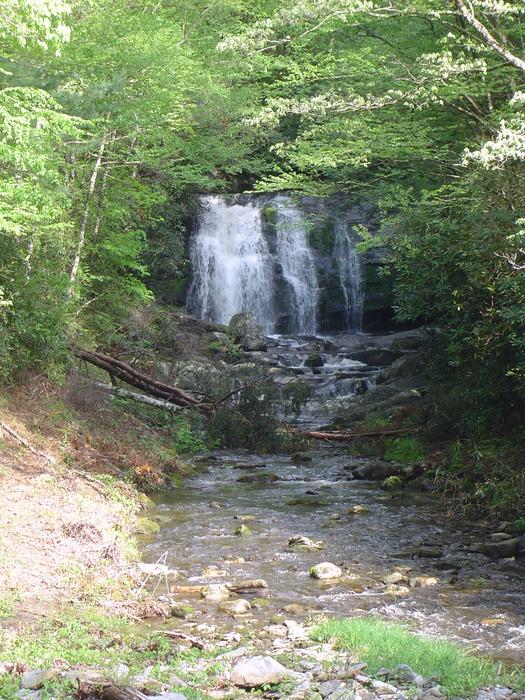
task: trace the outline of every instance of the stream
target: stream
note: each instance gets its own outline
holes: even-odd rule
[[[196,459],[196,471],[175,489],[156,496],[156,517],[161,527],[160,533],[142,538],[144,562],[164,561],[180,574],[171,591],[176,601],[192,606],[199,622],[214,625],[223,634],[234,632],[263,635],[272,618],[284,612],[300,621],[317,614],[347,616],[371,614],[400,622],[424,635],[465,643],[502,660],[525,662],[525,569],[514,560],[493,560],[476,551],[475,543],[486,537],[490,524],[452,518],[436,493],[406,489],[399,493],[382,490],[379,483],[353,479],[351,470],[368,460],[352,453],[348,447],[323,445],[295,455],[259,455],[241,451],[221,451]],[[347,401],[363,391],[363,381],[372,383],[379,369],[352,360],[347,343],[341,352],[324,358],[324,369],[311,376],[316,388],[312,402],[318,412],[326,397]],[[241,596],[253,602],[249,613],[236,617],[219,610],[219,604],[202,598],[188,587],[235,582],[248,579],[264,579],[269,587]],[[271,349],[268,360],[280,370],[288,364],[288,375],[301,373],[303,358],[297,356],[299,344],[289,341]],[[322,561],[339,565],[345,573],[341,579],[315,581],[308,569]],[[301,535],[323,543],[323,550],[297,551],[288,545],[290,537]],[[394,586],[385,578],[396,571],[406,577]],[[313,408],[307,408],[302,422],[315,425]],[[235,533],[243,522],[250,530],[244,537]],[[334,389],[338,382],[345,381],[348,391]],[[304,344],[304,353],[312,351],[311,342]],[[325,422],[325,416],[318,416],[317,425]],[[358,339],[360,352],[365,341]]]

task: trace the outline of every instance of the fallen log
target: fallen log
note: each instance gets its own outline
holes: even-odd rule
[[[102,696],[104,700],[148,700],[148,696],[136,689],[128,687],[120,687],[111,685],[104,688]]]
[[[72,350],[75,356],[108,372],[112,380],[119,379],[128,384],[143,391],[147,394],[183,408],[194,408],[207,415],[211,414],[214,408],[211,404],[202,402],[179,388],[161,382],[138,370],[127,363],[102,353],[75,347]]]
[[[105,384],[101,382],[93,382],[93,386],[98,388],[117,397],[126,398],[142,403],[167,410],[171,412],[177,412],[183,409],[182,407],[172,403],[151,397],[145,394],[141,394],[134,392],[109,384]]]
[[[194,648],[201,650],[206,650],[206,645],[202,640],[188,635],[182,632],[178,631],[166,630],[162,630],[161,633],[166,636],[173,639],[187,642]]]
[[[362,438],[381,438],[415,433],[420,432],[420,428],[400,428],[398,429],[383,429],[368,431],[309,431],[297,429],[291,429],[291,432],[311,439],[323,441],[350,441]]]
[[[251,580],[240,581],[236,583],[232,584],[226,584],[226,587],[231,591],[235,593],[244,593],[256,591],[256,590],[268,588],[267,582],[262,579],[249,579]]]
[[[51,464],[55,465],[59,462],[52,456],[46,454],[36,449],[24,438],[6,423],[0,420],[0,429],[2,430],[19,442],[29,451],[36,456],[40,458],[44,459]]]
[[[154,379],[125,362],[96,351],[90,351],[76,347],[71,349],[78,358],[90,363],[108,372],[112,381],[112,385],[97,383],[100,388],[115,395],[135,400],[168,410],[177,410],[181,408],[192,408],[200,411],[208,417],[212,416],[217,406],[233,394],[228,395],[215,405],[210,403],[203,402],[179,388]],[[383,429],[364,431],[308,431],[283,424],[279,427],[285,431],[313,440],[346,442],[362,438],[383,438],[420,432],[420,428]],[[139,394],[122,389],[114,384],[114,379],[119,379],[125,383],[142,390],[145,394]],[[172,406],[178,408],[168,408]]]

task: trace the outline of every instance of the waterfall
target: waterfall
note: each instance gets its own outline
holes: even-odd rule
[[[276,207],[276,253],[288,291],[289,299],[289,331],[303,335],[315,335],[318,297],[318,288],[314,257],[308,245],[306,225],[304,219],[304,215],[287,200],[278,197],[275,201]]]
[[[250,313],[268,335],[275,331],[280,305],[274,303],[274,269],[278,263],[286,290],[286,309],[289,332],[307,335],[315,335],[318,289],[314,258],[307,241],[307,231],[303,215],[286,197],[277,197],[270,203],[276,207],[275,255],[271,253],[264,234],[260,207],[250,202],[242,204],[228,203],[220,196],[206,196],[201,198],[201,210],[197,230],[190,243],[190,255],[192,271],[192,282],[188,296],[188,309],[202,319],[227,324],[233,315],[242,311]]]
[[[335,234],[334,241],[334,255],[345,306],[346,325],[348,329],[354,332],[360,332],[362,327],[365,292],[362,260],[355,247],[355,240],[351,225],[345,221],[336,221],[334,229]]]
[[[220,196],[207,196],[200,199],[202,207],[197,233],[191,240],[190,251],[193,279],[189,292],[188,303],[190,310],[202,319],[227,324],[232,316],[239,312],[247,312],[255,318],[267,334],[273,333],[275,321],[273,298],[273,261],[263,234],[260,209],[252,204],[228,204]]]

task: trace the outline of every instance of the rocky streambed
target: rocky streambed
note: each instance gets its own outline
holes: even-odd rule
[[[353,474],[372,474],[374,462],[350,455],[347,450],[327,447],[293,456],[262,456],[239,453],[218,453],[201,462],[194,476],[174,491],[158,496],[156,513],[161,532],[143,539],[144,560],[152,564],[160,560],[178,572],[168,581],[173,599],[191,625],[207,622],[220,634],[229,632],[267,637],[270,641],[282,615],[301,622],[316,614],[347,616],[371,614],[403,622],[420,633],[465,643],[501,659],[525,661],[525,586],[523,565],[510,558],[494,560],[481,553],[482,543],[497,538],[498,525],[452,520],[434,494],[416,490],[393,493],[382,489],[379,482],[356,479]],[[312,568],[325,562],[336,566],[336,575],[312,577]],[[250,582],[260,580],[266,585],[250,587]],[[237,606],[239,598],[248,602]]]

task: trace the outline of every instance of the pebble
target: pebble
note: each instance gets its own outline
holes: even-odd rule
[[[513,692],[511,689],[504,687],[498,687],[480,690],[476,696],[474,700],[508,700],[514,696]]]
[[[397,584],[407,582],[407,577],[401,573],[396,571],[388,575],[383,578],[383,582],[386,584]]]
[[[439,700],[444,697],[441,690],[441,686],[435,686],[428,689],[420,691],[417,695],[417,700]]]
[[[364,506],[360,505],[356,505],[352,507],[348,510],[349,515],[350,514],[357,514],[370,513],[369,509]]]
[[[319,684],[318,689],[320,693],[323,697],[327,697],[332,695],[336,691],[342,687],[344,687],[342,682],[337,680],[329,680]]]
[[[299,604],[293,603],[288,605],[287,605],[283,607],[284,612],[285,612],[290,615],[300,615],[304,613],[305,611],[304,607]]]
[[[397,585],[392,584],[387,586],[385,592],[390,595],[397,596],[402,596],[409,595],[411,591],[407,586]]]
[[[413,683],[420,687],[424,686],[425,680],[421,675],[414,672],[407,664],[401,664],[396,667],[395,672],[395,676],[401,680],[409,683]]]
[[[31,690],[22,688],[18,692],[16,696],[22,700],[43,700],[43,695],[42,691],[38,690]]]
[[[320,540],[315,541],[307,537],[303,536],[292,536],[288,541],[288,547],[302,551],[313,551],[323,549],[325,544]]]
[[[216,660],[230,660],[237,659],[246,655],[251,652],[248,648],[243,646],[228,652],[222,654],[216,657]]]
[[[307,637],[307,630],[300,624],[293,620],[284,620],[284,626],[286,627],[289,639],[302,639]]]
[[[31,671],[27,671],[22,674],[21,685],[23,689],[35,690],[41,688],[45,682],[51,680],[56,677],[57,673],[55,670],[51,669],[44,670],[40,669],[36,669]]]
[[[437,577],[429,576],[417,576],[410,579],[409,583],[410,587],[415,588],[420,588],[429,587],[437,585],[439,581]]]
[[[284,625],[278,624],[272,624],[264,627],[262,631],[269,636],[276,637],[286,637],[288,633],[287,629]]]
[[[230,592],[226,586],[221,584],[212,584],[205,586],[201,589],[201,597],[208,600],[217,601],[227,600],[231,596]]]
[[[112,669],[111,674],[114,680],[118,683],[122,683],[129,676],[130,670],[126,664],[122,663],[118,663],[116,667]]]
[[[386,695],[396,694],[398,690],[395,686],[378,680],[372,680],[370,684],[373,689],[377,694],[381,696]]]
[[[89,670],[70,670],[63,673],[62,678],[67,681],[72,681],[76,685],[83,684],[94,684],[101,683],[103,679],[99,671],[87,669]]]

